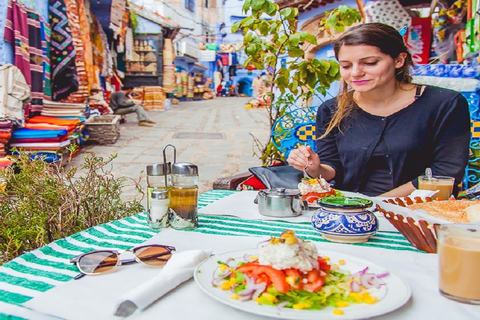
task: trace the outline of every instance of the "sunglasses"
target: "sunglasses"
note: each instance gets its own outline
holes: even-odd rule
[[[165,265],[172,255],[172,251],[176,251],[175,247],[155,244],[141,246],[128,250],[119,251],[115,250],[98,250],[82,254],[70,259],[70,262],[76,264],[81,273],[74,278],[79,279],[86,275],[91,275],[100,274],[109,271],[115,267],[121,265],[125,265],[139,262],[151,266],[161,266]],[[118,255],[127,251],[134,253],[134,259],[120,260]]]

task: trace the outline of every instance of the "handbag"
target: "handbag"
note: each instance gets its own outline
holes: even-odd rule
[[[270,189],[277,188],[298,189],[298,185],[303,177],[303,172],[294,168],[294,167],[287,165],[285,166],[270,166],[254,167],[248,169],[263,185]]]

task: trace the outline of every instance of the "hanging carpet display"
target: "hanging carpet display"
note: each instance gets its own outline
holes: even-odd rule
[[[49,0],[49,17],[51,28],[51,59],[52,95],[53,99],[57,101],[66,98],[72,93],[78,91],[78,85],[75,61],[76,53],[70,31],[64,0]]]
[[[15,1],[10,1],[8,6],[6,23],[5,24],[5,28],[4,39],[11,44],[14,49],[14,65],[19,68],[25,77],[26,82],[31,85],[30,64],[29,43],[28,36],[29,38],[27,20],[27,14],[25,6],[19,4]]]
[[[41,112],[42,108],[43,92],[43,57],[42,40],[40,18],[38,14],[29,9],[27,11],[27,19],[29,39],[30,64],[31,84],[31,112]]]

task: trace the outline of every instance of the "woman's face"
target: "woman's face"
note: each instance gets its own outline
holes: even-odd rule
[[[338,52],[338,58],[340,66],[340,73],[345,82],[355,91],[364,93],[385,88],[396,83],[395,73],[397,68],[401,67],[405,64],[406,53],[401,53],[398,57],[394,59],[389,55],[382,52],[377,47],[366,45],[359,45],[351,46],[343,45]]]

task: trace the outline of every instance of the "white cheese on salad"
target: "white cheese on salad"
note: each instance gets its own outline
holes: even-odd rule
[[[258,262],[262,265],[269,265],[276,269],[282,270],[291,268],[295,268],[300,270],[306,272],[318,267],[318,260],[317,262],[318,253],[317,249],[313,243],[304,241],[304,240],[295,236],[293,231],[287,231],[282,234],[280,238],[273,238],[265,245],[259,248]]]

